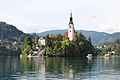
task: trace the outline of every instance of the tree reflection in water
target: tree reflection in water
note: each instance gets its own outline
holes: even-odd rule
[[[82,59],[78,57],[79,58],[65,57],[56,57],[38,58],[21,58],[21,59],[18,57],[0,57],[0,80],[20,80],[18,79],[25,80],[57,80],[61,79],[66,80],[79,80],[84,79],[93,80],[95,79],[106,80],[110,79],[115,80],[113,79],[118,80],[120,76],[120,56],[111,56],[108,58],[103,58],[103,56],[98,56],[97,58],[91,59]]]
[[[52,79],[52,80],[55,79],[62,79],[73,80],[79,78],[77,79],[82,79],[86,76],[84,76],[86,71],[91,70],[92,62],[93,61],[89,61],[86,59],[76,58],[68,57],[70,58],[60,57],[55,57],[39,58],[18,58],[12,57],[8,58],[9,57],[5,58],[1,58],[0,61],[1,61],[0,64],[0,79],[16,79],[14,80],[19,79],[28,79],[33,80],[37,79],[41,80]]]
[[[49,78],[50,78],[52,74],[52,77],[57,78],[65,78],[69,80],[74,80],[76,78],[81,76],[83,72],[84,73],[86,72],[84,71],[89,70],[86,68],[89,68],[91,66],[93,65],[89,65],[89,67],[88,67],[88,64],[87,59],[75,58],[70,57],[68,58],[59,57],[56,57],[52,58],[46,58],[45,67],[46,72],[47,72],[46,76]],[[90,64],[92,63],[88,63]]]

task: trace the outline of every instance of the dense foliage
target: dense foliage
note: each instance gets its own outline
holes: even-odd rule
[[[22,43],[23,45],[24,38],[26,34],[21,31],[18,30],[15,26],[8,24],[7,24],[4,22],[0,22],[0,55],[8,55],[6,56],[11,55],[20,55],[21,51]]]
[[[23,41],[24,39],[25,33],[24,33],[16,28],[15,26],[8,24],[7,24],[4,22],[0,22],[0,40],[4,40],[15,41]]]
[[[118,32],[111,34],[103,32],[92,31],[80,30],[76,30],[77,32],[81,32],[86,38],[90,38],[88,37],[90,36],[92,40],[92,44],[96,46],[98,46],[106,44],[110,44],[114,42],[117,38],[120,38],[120,32]],[[54,35],[58,33],[60,33],[62,35],[68,30],[66,29],[64,30],[54,30],[46,31],[41,33],[37,33],[38,36],[44,36],[48,34],[53,34]]]
[[[25,39],[22,52],[24,54],[28,54],[26,55],[31,54],[32,54],[32,38],[31,40],[30,36],[26,36]]]
[[[103,45],[99,50],[99,53],[103,55],[107,53],[111,54],[111,55],[115,54],[113,55],[120,55],[120,38],[119,38],[117,39],[116,40],[116,41],[110,44]]]
[[[59,35],[60,36],[56,37],[58,35],[57,33],[54,37],[54,35],[50,34],[51,35],[46,35],[45,37],[47,44],[47,46],[46,55],[51,56],[62,56],[69,57],[82,56],[84,57],[85,56],[89,53],[94,54],[92,55],[96,55],[95,53],[95,49],[93,45],[92,46],[91,41],[90,37],[88,41],[82,33],[78,33],[78,35],[76,39],[72,41],[69,41],[69,39],[65,39],[62,35],[59,34]]]
[[[34,52],[36,50],[36,46],[39,45],[38,38],[37,36],[33,38],[32,39],[31,35],[27,34],[24,40],[24,43],[22,47],[22,55],[25,55],[26,56],[30,54],[33,54],[33,50]]]
[[[86,55],[90,53],[94,55],[94,56],[98,54],[96,54],[94,46],[91,43],[91,39],[89,36],[88,41],[82,33],[78,33],[77,38],[75,40],[71,41],[69,41],[69,39],[64,37],[63,35],[59,34],[54,35],[50,34],[48,34],[45,36],[46,44],[46,54],[44,55],[49,56],[55,56],[70,57],[81,57],[81,56],[83,57],[88,56]],[[41,47],[43,46],[41,45],[40,44],[38,40],[38,37],[36,37],[33,39],[29,36],[31,35],[27,35],[25,38],[23,47],[22,54],[25,55],[33,54],[33,51],[40,51],[37,49],[36,48],[39,44],[39,50],[40,48]]]

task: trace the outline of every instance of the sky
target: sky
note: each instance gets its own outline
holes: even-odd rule
[[[0,21],[3,21],[9,24],[11,24],[15,26],[20,30],[21,30],[26,33],[37,33],[47,31],[49,30],[68,29],[68,25],[70,14],[71,11],[72,13],[74,26],[76,30],[86,30],[103,32],[112,33],[116,32],[120,32],[120,0],[0,0]]]

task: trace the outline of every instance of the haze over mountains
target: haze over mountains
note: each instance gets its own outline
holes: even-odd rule
[[[102,45],[114,42],[117,38],[120,38],[120,32],[118,32],[111,34],[103,32],[92,31],[80,30],[75,30],[78,32],[82,32],[88,40],[89,35],[91,38],[91,42],[92,40],[93,45]],[[6,22],[0,22],[0,40],[4,40],[7,41],[5,40],[10,41],[17,41],[21,39],[24,39],[20,37],[24,37],[25,33],[24,33],[16,28],[17,27],[4,23]],[[68,29],[65,29],[61,30],[52,30],[39,33],[35,33],[39,36],[45,36],[47,34],[55,34],[59,33],[63,35],[67,30]]]
[[[81,32],[84,34],[82,35],[86,35],[85,36],[88,40],[89,35],[91,38],[93,46],[94,45],[102,45],[112,43],[118,38],[120,38],[120,33],[118,32],[111,34],[103,32],[92,31],[80,30],[76,30],[77,32]],[[63,35],[67,30],[68,29],[63,29],[65,30],[52,30],[39,33],[36,34],[39,36],[45,36],[47,34],[55,34],[59,33]]]

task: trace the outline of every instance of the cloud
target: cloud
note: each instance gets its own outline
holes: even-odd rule
[[[35,32],[40,30],[40,28],[39,27],[44,25],[41,25],[35,22],[30,21],[23,19],[20,18],[9,14],[5,12],[1,11],[0,12],[0,20],[3,21],[8,22],[6,23],[11,24],[17,27],[18,29],[23,31],[27,33],[31,32]]]
[[[5,0],[1,0],[0,3],[0,20],[3,21],[7,22],[9,24],[15,25],[17,28],[25,32],[40,32],[48,30],[59,29],[67,29],[68,20],[69,12],[71,11],[73,12],[74,24],[76,29],[93,30],[112,33],[118,31],[116,32],[120,32],[120,20],[119,15],[120,17],[120,9],[119,11],[120,4],[119,6],[120,1],[118,0],[58,0],[50,0],[52,1],[46,0],[17,0],[13,1]]]
[[[19,18],[19,17],[14,16],[2,11],[0,11],[0,20],[3,21],[8,22],[6,23],[11,24],[15,26],[19,29],[27,33],[36,32],[41,32],[49,30],[60,29],[65,29],[69,28],[67,26],[67,23],[65,26],[66,21],[64,24],[50,22],[35,22]],[[83,16],[80,18],[78,18],[74,20],[75,24],[75,29],[91,30],[93,30],[103,32],[107,32],[111,33],[116,32],[120,32],[120,24],[119,20],[117,19],[119,21],[114,20],[109,20],[107,21],[108,18],[106,19],[101,20],[99,17],[93,16]]]
[[[87,16],[89,17],[85,16],[80,17],[82,18],[77,18],[76,21],[79,22],[93,22],[97,20],[96,16]]]
[[[0,11],[0,20],[3,21],[8,22],[6,23],[11,24],[15,26],[20,30],[24,31],[26,33],[42,32],[47,30],[56,29],[60,29],[61,28],[60,25],[63,26],[64,25],[59,24],[59,25],[54,23],[49,23],[45,22],[47,23],[42,22],[38,23],[38,22],[29,21],[24,19],[22,19],[18,17],[14,16],[2,11]]]
[[[35,23],[28,21],[25,20],[18,17],[14,16],[2,11],[0,11],[0,20],[3,21],[7,22],[9,24],[15,25],[17,28],[21,30],[25,28],[25,27],[28,28],[31,24],[34,25]]]

